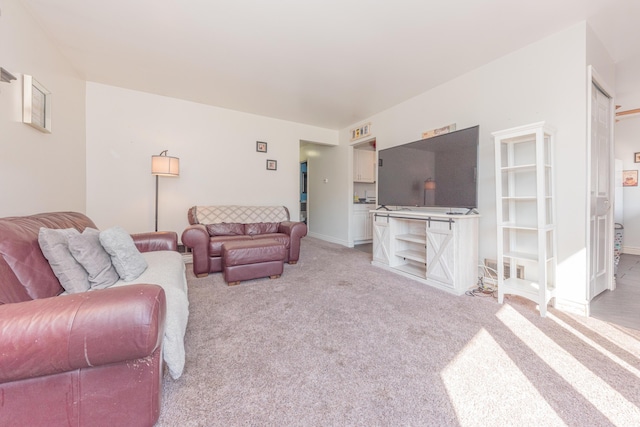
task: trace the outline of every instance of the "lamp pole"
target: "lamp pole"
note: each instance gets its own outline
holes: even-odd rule
[[[155,175],[156,182],[155,195],[155,230],[157,233],[158,229],[158,195],[159,179],[159,175]]]

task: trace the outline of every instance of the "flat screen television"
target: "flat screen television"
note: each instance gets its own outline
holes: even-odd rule
[[[477,208],[477,176],[479,133],[479,126],[472,127],[385,149],[379,150],[378,157],[378,204],[385,206],[406,206],[444,208],[462,208],[473,209]]]

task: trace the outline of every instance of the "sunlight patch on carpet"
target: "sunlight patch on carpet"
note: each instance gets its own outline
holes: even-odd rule
[[[508,328],[542,360],[580,394],[603,415],[616,425],[635,425],[640,418],[640,409],[628,400],[601,378],[582,364],[578,360],[509,305],[504,305],[496,315]]]
[[[510,425],[530,425],[531,420],[543,421],[544,426],[565,426],[565,424],[495,340],[486,330],[482,328],[448,366],[440,373],[461,427],[496,425],[506,422]]]

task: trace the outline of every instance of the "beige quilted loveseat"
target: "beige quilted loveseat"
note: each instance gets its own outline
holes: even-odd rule
[[[307,226],[302,222],[291,221],[288,209],[283,206],[252,206],[226,205],[224,206],[193,206],[188,211],[188,220],[191,225],[185,229],[182,235],[182,243],[193,251],[193,272],[199,277],[203,277],[211,273],[222,271],[222,246],[225,242],[241,240],[274,239],[284,244],[286,249],[286,256],[284,261],[294,265],[298,261],[300,253],[300,241],[307,233]]]

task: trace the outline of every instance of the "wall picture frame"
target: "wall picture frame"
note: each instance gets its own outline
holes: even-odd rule
[[[634,152],[634,162],[636,163],[640,163],[640,152],[636,152],[635,154]]]
[[[638,186],[638,170],[623,170],[622,183],[623,181],[623,187],[629,187]]]
[[[44,133],[52,133],[51,118],[51,93],[41,84],[30,75],[23,75],[23,123],[27,124]]]
[[[423,138],[421,139],[426,139],[443,134],[446,134],[455,131],[457,127],[458,126],[454,123],[443,127],[423,132],[421,136]]]
[[[267,142],[257,141],[256,142],[256,151],[258,152],[267,153]]]
[[[277,160],[268,159],[266,162],[266,169],[269,170],[273,170],[273,171],[277,170]]]
[[[350,131],[350,136],[351,134],[350,140],[353,141],[370,135],[371,133],[371,122],[362,125]]]

